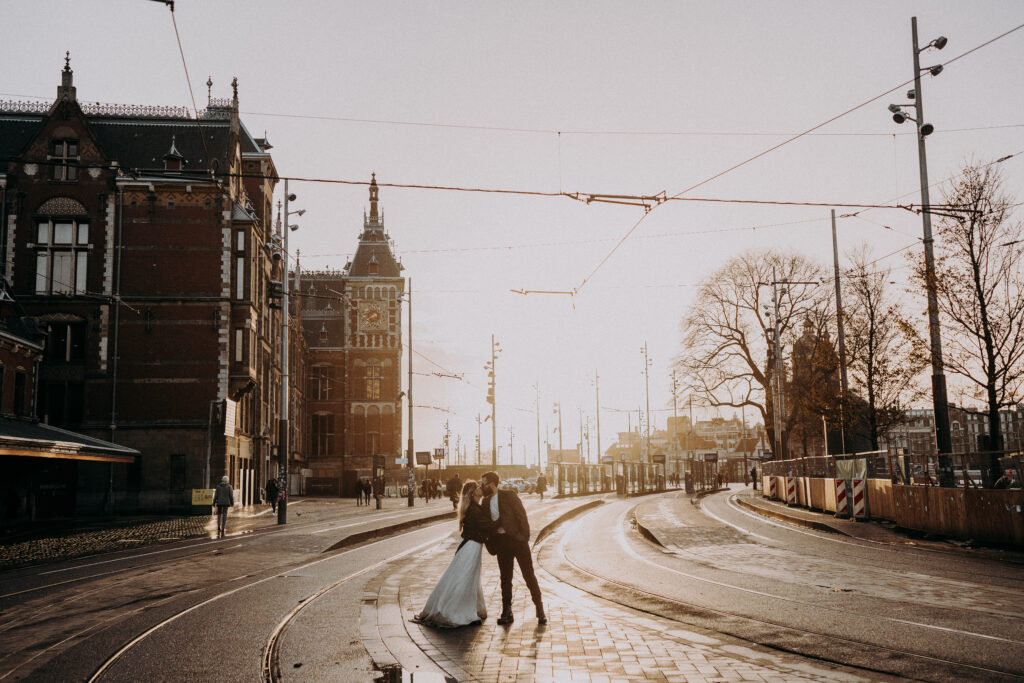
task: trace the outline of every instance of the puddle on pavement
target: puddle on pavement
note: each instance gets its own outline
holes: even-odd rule
[[[458,683],[457,679],[440,673],[422,672],[411,672],[398,665],[382,666],[379,670],[381,676],[376,680],[380,683]]]

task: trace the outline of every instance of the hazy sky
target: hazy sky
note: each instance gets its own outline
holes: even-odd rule
[[[912,78],[910,18],[917,15],[922,44],[945,34],[948,46],[922,54],[923,66],[948,60],[1024,23],[1024,2],[1001,2],[357,2],[177,0],[175,15],[195,95],[201,109],[211,75],[214,97],[230,97],[230,79],[237,75],[242,116],[253,135],[267,134],[281,175],[367,182],[372,171],[381,183],[621,194],[675,194]],[[534,383],[540,382],[541,428],[556,424],[551,403],[562,402],[567,448],[578,438],[578,406],[594,419],[593,372],[600,372],[602,447],[606,448],[645,399],[640,348],[646,339],[651,359],[650,408],[671,408],[669,364],[680,349],[679,322],[700,279],[746,248],[797,249],[831,265],[829,208],[671,202],[655,209],[600,269],[594,270],[643,213],[638,207],[582,203],[562,197],[523,197],[382,187],[380,208],[414,288],[414,345],[437,366],[415,355],[415,371],[464,373],[463,381],[416,375],[416,403],[451,410],[416,409],[417,449],[438,446],[446,417],[471,448],[478,413],[487,414],[485,370],[492,332],[504,349],[498,360],[498,441],[507,444],[513,426],[516,461],[536,452]],[[0,2],[0,51],[6,64],[0,99],[54,98],[65,51],[70,50],[79,100],[141,104],[191,105],[170,13],[162,3],[142,0]],[[687,197],[860,203],[919,202],[916,144],[911,127],[894,125],[885,106],[906,100],[896,92],[689,193]],[[1024,28],[951,64],[937,77],[923,80],[925,116],[937,129],[927,140],[931,182],[951,177],[965,160],[987,161],[1017,153],[1001,165],[1010,191],[1024,199],[1024,34]],[[354,249],[368,202],[365,186],[292,182],[305,214],[291,240],[306,268],[341,268]],[[920,239],[921,218],[901,210],[870,210],[839,222],[840,250],[867,240],[880,256]],[[511,289],[578,291],[577,295],[519,295]],[[901,253],[885,261],[902,280],[907,266]],[[924,312],[923,298],[907,295],[909,309]],[[654,416],[658,427],[671,412]]]

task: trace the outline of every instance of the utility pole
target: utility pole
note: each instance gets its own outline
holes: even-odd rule
[[[580,433],[579,444],[579,448],[580,462],[583,463],[583,452],[584,430],[582,411],[582,408],[578,408],[579,424]]]
[[[641,350],[644,358],[645,397],[646,403],[646,414],[647,418],[645,446],[645,461],[650,461],[650,441],[651,423],[649,401],[649,372],[650,360],[648,356],[647,345],[646,340]]]
[[[689,397],[690,434],[689,443],[689,458],[691,462],[691,468],[694,455],[694,449],[696,432],[695,431],[695,425],[693,417],[693,413],[692,392]]]
[[[679,470],[678,441],[677,443],[678,431],[677,393],[677,381],[676,372],[674,368],[671,374],[672,384],[673,410],[672,450],[673,459],[675,460],[675,466],[676,474],[678,474]]]
[[[410,276],[407,281],[408,325],[408,386],[407,390],[408,408],[408,445],[407,468],[407,482],[408,490],[407,507],[413,507],[415,496],[415,472],[413,426],[413,357],[412,334],[412,289]]]
[[[834,268],[835,292],[837,311],[837,318],[839,357],[841,374],[840,423],[842,452],[846,454],[846,442],[845,415],[848,396],[848,383],[845,338],[838,253],[835,210],[831,209],[831,214]],[[825,450],[828,451],[827,436],[827,429],[825,435]]]
[[[778,460],[785,459],[783,451],[783,425],[782,418],[784,410],[783,365],[782,360],[781,327],[779,304],[779,293],[778,286],[779,282],[776,278],[773,268],[773,283],[774,328],[773,333],[775,370],[774,374],[775,382],[774,392],[775,397],[773,404],[775,440],[774,459]],[[787,293],[784,288],[783,294]]]
[[[596,420],[597,453],[598,465],[602,462],[603,453],[601,449],[600,436],[600,412],[599,389],[599,378],[596,368],[595,371],[595,398]]]
[[[284,493],[278,504],[278,525],[287,524],[287,502],[289,494],[288,477],[289,427],[289,286],[288,266],[289,202],[296,196],[289,194],[287,177],[284,182],[283,219],[281,228],[282,238],[282,252],[281,256],[282,270],[282,302],[281,339],[282,385],[280,401],[279,440],[278,462],[281,485]]]
[[[535,413],[536,417],[537,450],[537,461],[536,459],[538,473],[542,472],[541,467],[541,449],[539,409],[539,380],[533,387],[536,393]],[[525,463],[525,455],[524,457],[524,465]]]
[[[502,351],[499,343],[495,342],[493,333],[491,336],[491,359],[489,363],[485,364],[485,369],[488,370],[489,380],[489,390],[487,400],[492,406],[491,414],[492,430],[492,465],[497,466],[496,416],[496,355]]]
[[[476,440],[476,453],[475,464],[480,465],[482,457],[481,450],[481,428],[482,422],[479,412],[476,417],[476,421],[478,426],[478,432]]]
[[[931,347],[933,402],[940,470],[940,486],[951,486],[953,482],[951,458],[947,456],[952,450],[945,375],[942,350],[933,246],[925,138],[932,128],[924,122],[921,76],[918,41],[917,18],[912,16],[912,37],[914,76],[914,104],[916,111],[916,121],[921,191],[923,234],[927,291],[929,328]],[[931,42],[927,47],[934,46],[940,49],[947,43],[944,37]]]
[[[560,403],[555,403],[555,411],[558,415],[558,422],[559,444],[559,459],[561,458],[563,447],[563,442],[562,417]]]

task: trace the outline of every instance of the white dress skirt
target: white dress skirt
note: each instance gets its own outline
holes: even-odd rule
[[[482,544],[476,541],[466,540],[458,550],[444,573],[430,595],[423,609],[415,618],[417,622],[430,626],[444,628],[453,628],[467,625],[485,619],[487,615],[483,591],[481,584],[481,570]]]

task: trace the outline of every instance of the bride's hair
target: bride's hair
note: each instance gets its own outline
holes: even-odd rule
[[[471,480],[467,480],[464,485],[462,490],[458,512],[458,530],[461,533],[465,516],[469,506],[473,502],[472,499],[473,494],[478,487],[477,481]]]

